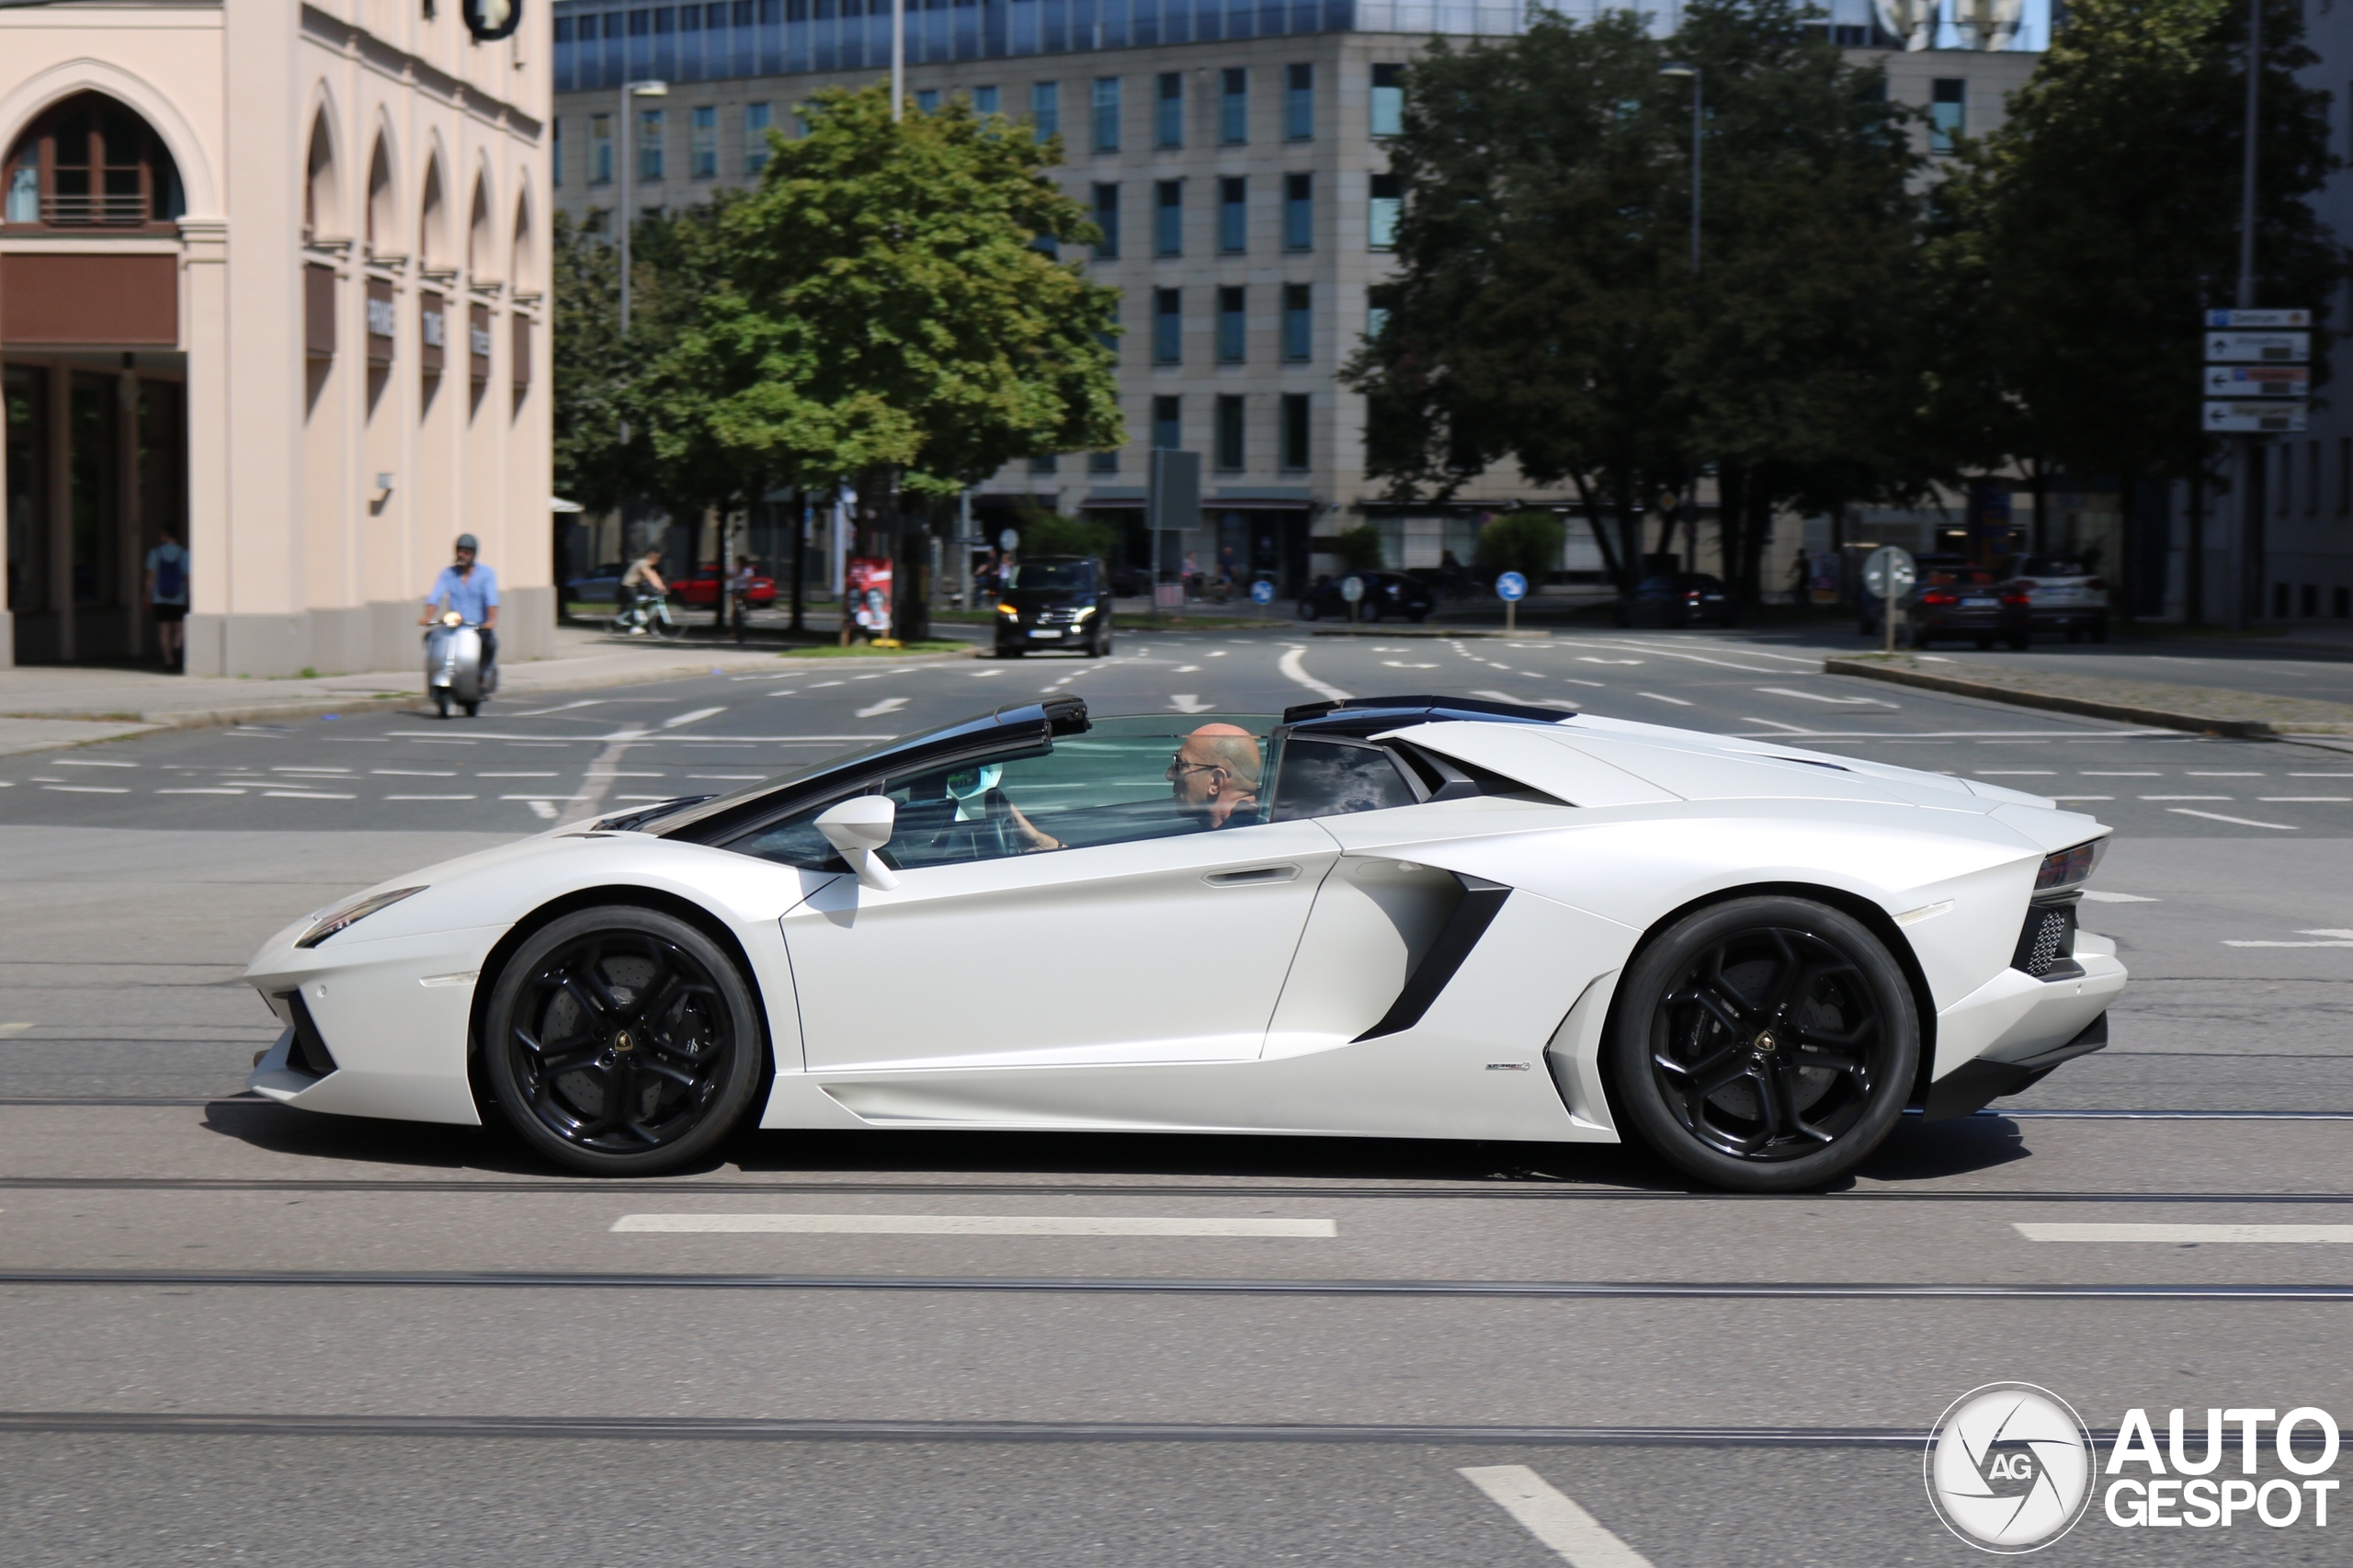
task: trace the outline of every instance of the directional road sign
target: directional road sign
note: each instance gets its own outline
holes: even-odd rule
[[[1863,572],[1866,586],[1873,597],[1885,600],[1891,597],[1900,597],[1910,591],[1917,578],[1916,562],[1909,551],[1896,546],[1881,546],[1867,559]]]
[[[2275,332],[2208,332],[2205,340],[2205,358],[2208,363],[2303,363],[2309,361],[2309,333],[2295,331]]]
[[[2307,329],[2311,324],[2311,312],[2303,309],[2212,309],[2205,312],[2205,324],[2211,329]]]
[[[2266,400],[2262,401],[2207,401],[2203,406],[2203,428],[2210,433],[2300,433],[2307,428],[2307,405],[2303,401]]]
[[[1360,576],[1351,574],[1345,579],[1340,585],[1342,597],[1347,603],[1354,604],[1361,600],[1365,594],[1365,584]]]
[[[1002,551],[1012,551],[1017,547],[1019,535],[1013,528],[1003,528],[997,538],[998,546]]]
[[[1495,585],[1497,597],[1507,602],[1516,602],[1525,597],[1528,592],[1528,582],[1522,574],[1514,571],[1506,571],[1499,575]]]
[[[2307,396],[2310,385],[2310,369],[2303,365],[2211,365],[2205,367],[2205,396],[2215,399],[2282,398]]]
[[[1262,578],[1256,581],[1251,585],[1250,595],[1255,603],[1264,606],[1271,603],[1276,595],[1275,584],[1270,580]]]

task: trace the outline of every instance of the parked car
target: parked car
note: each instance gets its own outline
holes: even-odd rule
[[[1071,648],[1097,657],[1111,651],[1113,641],[1113,594],[1108,572],[1101,562],[1088,557],[1040,555],[1020,559],[1011,570],[1012,582],[1000,594],[995,608],[995,649],[998,658],[1018,657],[1033,648]]]
[[[1360,577],[1364,583],[1364,596],[1355,608],[1357,620],[1372,623],[1387,619],[1402,619],[1420,624],[1435,607],[1436,597],[1428,585],[1407,574],[1381,571],[1363,571],[1320,577],[1299,599],[1298,612],[1302,619],[1313,621],[1326,617],[1345,620],[1350,619],[1350,606],[1341,588],[1347,576]]]
[[[1108,566],[1108,579],[1113,594],[1118,597],[1149,597],[1153,589],[1151,574],[1147,569],[1135,565],[1121,563]]]
[[[1737,605],[1723,581],[1707,574],[1658,574],[1641,580],[1631,596],[1621,597],[1616,609],[1619,625],[1677,627],[1706,623],[1726,628],[1736,624]]]
[[[1990,648],[1997,638],[2018,651],[2029,646],[2029,599],[2025,589],[1984,568],[1953,568],[1924,574],[1904,603],[1904,636],[1911,648],[1925,649],[1937,640],[1971,640],[1981,649]]]
[[[722,584],[722,569],[715,564],[706,564],[697,568],[691,576],[672,584],[676,595],[686,607],[710,610],[719,605]],[[773,606],[778,597],[778,585],[771,577],[759,574],[756,567],[745,596],[747,604],[755,608]]]
[[[2063,631],[2069,642],[2078,642],[2086,632],[2095,642],[2108,640],[2108,597],[2105,581],[2093,574],[2091,561],[2069,555],[2028,555],[2017,562],[2015,583],[2027,593],[2031,630]]]
[[[1859,585],[1859,608],[1858,632],[1867,637],[1879,638],[1883,636],[1881,602],[1865,582]],[[1954,573],[1970,569],[1964,556],[1951,553],[1924,553],[1915,557],[1916,581],[1925,582],[1940,573]]]
[[[600,564],[582,576],[568,580],[563,585],[568,599],[573,602],[588,603],[617,603],[619,597],[619,586],[625,569],[621,562]]]

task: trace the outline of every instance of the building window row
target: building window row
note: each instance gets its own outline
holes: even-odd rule
[[[1313,285],[1304,283],[1288,283],[1279,286],[1279,339],[1280,358],[1287,363],[1305,363],[1313,358]],[[1245,286],[1219,286],[1214,291],[1215,307],[1214,334],[1216,362],[1227,365],[1246,363],[1251,290]],[[1184,308],[1182,289],[1157,289],[1152,291],[1153,363],[1161,367],[1182,364]]]
[[[1241,394],[1218,394],[1211,399],[1210,440],[1212,470],[1231,474],[1249,469],[1254,419],[1265,418],[1267,399]],[[1273,400],[1273,428],[1266,433],[1280,471],[1302,473],[1311,468],[1312,396],[1304,393],[1281,393]],[[1164,394],[1152,399],[1151,440],[1156,449],[1182,449],[1185,434],[1183,397]],[[1095,472],[1116,472],[1116,454],[1096,454]],[[1106,457],[1112,460],[1109,468],[1096,466]]]

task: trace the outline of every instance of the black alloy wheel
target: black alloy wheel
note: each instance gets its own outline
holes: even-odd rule
[[[1783,1191],[1816,1186],[1843,1175],[1872,1152],[1893,1127],[1912,1089],[1918,1062],[1919,1025],[1911,988],[1893,957],[1868,927],[1836,909],[1798,898],[1768,896],[1733,900],[1688,915],[1645,948],[1627,972],[1606,1051],[1615,1098],[1637,1134],[1661,1156],[1702,1181],[1736,1191]]]
[[[610,904],[562,916],[533,935],[511,958],[497,981],[486,1015],[483,1047],[488,1078],[502,1111],[526,1142],[557,1163],[594,1175],[633,1176],[674,1168],[707,1154],[743,1119],[762,1074],[764,1034],[749,988],[728,955],[702,931],[669,915],[640,907]]]

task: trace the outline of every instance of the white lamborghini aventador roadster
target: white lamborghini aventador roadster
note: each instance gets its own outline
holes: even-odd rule
[[[641,1175],[703,1158],[747,1117],[765,1129],[1130,1130],[1644,1143],[1702,1182],[1756,1191],[1820,1185],[1864,1159],[1912,1106],[1932,1118],[1965,1114],[2106,1043],[2106,1010],[2125,982],[2111,942],[2076,929],[2075,906],[2109,830],[2045,800],[1993,786],[1759,743],[1461,699],[1401,696],[1299,707],[1283,714],[1093,718],[1070,697],[1008,708],[742,790],[608,815],[420,871],[290,926],[266,945],[246,973],[286,1027],[250,1080],[258,1093],[306,1110],[462,1124],[497,1114],[551,1159],[591,1174]]]

